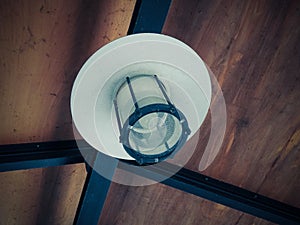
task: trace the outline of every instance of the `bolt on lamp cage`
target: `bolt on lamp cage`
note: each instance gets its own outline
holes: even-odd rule
[[[167,94],[164,84],[160,81],[156,75],[137,75],[133,77],[126,77],[126,81],[120,86],[114,99],[114,106],[120,135],[119,140],[122,144],[126,152],[137,161],[140,165],[157,163],[175,154],[185,143],[190,132],[187,120],[184,115],[171,101]]]

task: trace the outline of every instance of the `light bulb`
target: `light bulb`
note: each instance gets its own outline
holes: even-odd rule
[[[185,143],[190,132],[188,126],[185,116],[174,106],[166,92],[166,88],[156,75],[138,75],[130,78],[126,76],[126,81],[122,84],[117,92],[114,102],[116,115],[119,124],[120,140],[125,150],[141,164],[148,163],[153,163],[161,161],[165,159]]]

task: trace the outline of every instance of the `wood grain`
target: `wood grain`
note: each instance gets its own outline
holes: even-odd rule
[[[98,225],[117,225],[121,224],[140,225],[140,224],[147,225],[161,225],[165,224],[180,225],[216,225],[232,225],[236,224],[249,225],[255,224],[262,225],[272,225],[273,223],[245,214],[222,205],[213,203],[204,199],[196,197],[192,195],[166,186],[162,184],[157,184],[144,187],[131,187],[118,184],[113,184],[110,189],[109,195],[106,201],[104,209],[99,220]]]
[[[85,170],[85,166],[82,164],[58,167],[44,168],[38,169],[7,172],[0,173],[0,192],[1,196],[0,213],[0,224],[3,225],[52,224],[52,225],[71,224],[74,218],[86,175]]]
[[[300,82],[299,78],[300,64],[300,1],[251,1],[229,0],[206,1],[186,0],[173,0],[163,33],[173,36],[185,42],[198,52],[214,73],[222,89],[227,107],[227,124],[226,135],[220,153],[210,167],[202,172],[207,175],[268,196],[295,206],[300,207],[299,191],[300,161],[299,143],[300,113]],[[206,224],[273,224],[260,219],[173,189],[160,184],[147,187],[130,187],[114,184],[111,189],[106,205],[99,224]],[[211,118],[209,114],[200,131],[200,136],[196,151],[186,167],[196,171],[210,134]]]
[[[72,124],[69,103],[72,84],[80,68],[90,55],[103,45],[121,36],[126,35],[134,5],[134,1],[119,0],[115,1],[61,1],[57,0],[51,1],[43,1],[26,0],[22,1],[1,1],[0,14],[0,99],[0,118],[2,122],[0,132],[0,144],[27,142],[73,139]]]
[[[227,126],[225,139],[221,151],[211,166],[203,172],[208,175],[296,206],[300,207],[299,191],[300,165],[299,143],[300,139],[300,81],[299,77],[300,63],[300,1],[285,1],[263,0],[246,1],[234,0],[173,0],[163,32],[182,40],[194,48],[213,71],[221,86],[227,104]],[[73,138],[69,108],[69,99],[72,83],[78,71],[86,59],[98,48],[120,36],[126,35],[135,1],[44,1],[25,0],[21,1],[2,1],[0,5],[0,118],[2,122],[0,132],[0,144],[39,141],[60,140]],[[173,224],[206,224],[241,224],[273,224],[268,222],[159,184],[146,187],[134,187],[112,184],[99,224],[139,224]],[[71,224],[85,175],[83,164],[74,166],[12,172],[0,174],[1,193],[0,216],[4,224]],[[201,127],[200,137],[196,152],[185,167],[197,171],[210,131],[210,115]]]
[[[65,1],[55,0],[51,1],[22,0],[18,1],[1,1],[0,6],[0,118],[0,144],[49,141],[73,139],[72,123],[69,104],[71,88],[76,75],[87,58],[101,46],[119,37],[126,35],[135,1],[126,0],[106,1],[94,0],[90,1],[70,0]],[[72,224],[86,174],[84,164],[59,167],[0,173],[0,225],[14,224],[21,225],[46,224],[68,225]]]
[[[299,74],[300,66],[300,1],[219,1],[174,1],[164,28],[164,33],[177,37],[185,42],[195,49],[212,70],[217,78],[223,92],[227,108],[227,124],[226,135],[220,153],[210,167],[204,171],[205,174],[291,204],[300,207],[300,199],[295,197],[300,190],[299,182],[300,176],[300,100],[300,78]],[[186,167],[197,171],[210,131],[210,120],[209,116],[201,128],[199,144],[196,152]]]

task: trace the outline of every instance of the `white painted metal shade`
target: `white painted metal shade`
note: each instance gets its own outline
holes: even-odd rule
[[[119,141],[119,131],[113,101],[119,89],[126,77],[133,77],[140,74],[153,75],[157,75],[164,85],[169,96],[174,104],[185,116],[188,122],[191,133],[189,138],[199,129],[208,111],[211,98],[211,87],[210,78],[206,66],[199,56],[188,46],[182,42],[176,39],[165,35],[145,33],[127,36],[116,40],[106,45],[93,54],[84,65],[80,71],[74,83],[71,95],[71,111],[74,124],[81,135],[89,144],[99,151],[116,158],[125,159],[133,159],[124,149],[122,145]]]

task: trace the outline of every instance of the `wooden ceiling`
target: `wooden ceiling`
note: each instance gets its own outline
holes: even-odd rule
[[[209,66],[215,75],[222,89],[226,101],[227,111],[227,124],[226,135],[220,152],[213,163],[202,173],[295,206],[300,208],[300,199],[298,195],[300,188],[300,74],[300,2],[296,0],[292,1],[250,0],[202,0],[173,0],[164,28],[163,33],[176,37],[191,46]],[[102,1],[45,1],[24,0],[20,1],[0,1],[0,118],[2,122],[0,132],[0,144],[73,139],[72,127],[69,104],[70,91],[77,72],[88,57],[101,46],[121,36],[125,36],[130,22],[135,2],[130,0]],[[58,167],[0,173],[0,224],[72,224],[86,174],[83,164]],[[273,224],[263,220],[160,184],[143,187],[132,187],[112,183],[99,224],[137,224],[209,224],[213,225],[226,224]],[[210,131],[211,119],[209,115],[200,129],[200,137],[196,152],[185,167],[197,171]]]
[[[209,66],[216,76],[224,94],[227,108],[227,123],[226,136],[220,153],[210,167],[202,173],[213,177],[294,205],[300,206],[300,202],[295,200],[295,196],[300,187],[300,145],[300,73],[300,20],[299,1],[230,1],[190,1],[189,5],[182,1],[174,1],[164,28],[164,33],[177,37],[190,45],[203,59]],[[192,158],[186,167],[196,171],[210,132],[210,124],[208,119],[201,130],[201,136],[196,154]]]

